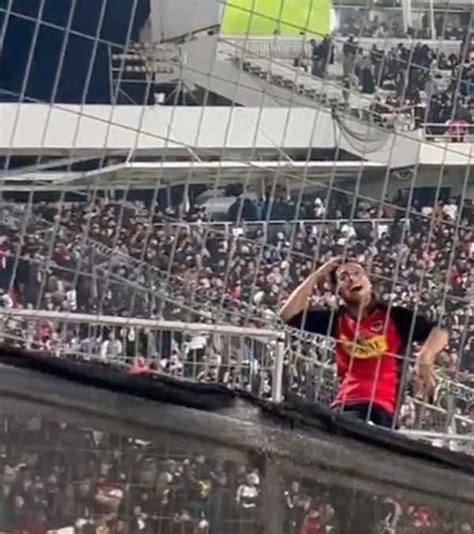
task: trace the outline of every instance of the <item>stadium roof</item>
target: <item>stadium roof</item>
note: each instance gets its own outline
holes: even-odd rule
[[[293,178],[295,188],[300,186],[300,182],[303,175],[308,179],[350,176],[360,172],[372,174],[385,168],[383,164],[374,162],[348,161],[248,161],[193,162],[173,161],[144,161],[140,162],[126,162],[83,172],[9,173],[0,178],[3,190],[28,190],[33,184],[36,190],[64,188],[77,188],[91,186],[100,187],[113,186],[117,187],[133,185],[141,188],[162,186],[195,183],[215,182],[217,178],[222,185],[238,178],[246,178],[249,182],[279,173],[281,177],[288,180],[290,185]]]
[[[141,157],[165,157],[173,161],[173,154],[185,154],[199,161],[206,152],[214,156],[218,151],[224,160],[229,150],[266,150],[279,151],[285,160],[289,151],[296,149],[341,149],[371,163],[380,163],[389,168],[400,168],[416,164],[454,166],[473,164],[472,143],[436,143],[424,141],[421,132],[404,132],[396,134],[373,125],[345,117],[335,120],[329,109],[296,107],[292,108],[189,107],[135,106],[75,106],[36,104],[0,104],[1,127],[0,132],[0,155],[9,157],[22,155],[76,157],[108,157],[128,155],[129,161]]]

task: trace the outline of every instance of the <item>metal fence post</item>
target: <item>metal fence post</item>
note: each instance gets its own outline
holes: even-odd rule
[[[277,462],[271,458],[267,457],[265,461],[265,466],[262,475],[262,483],[261,506],[259,512],[260,515],[259,519],[263,527],[262,534],[284,534],[285,530],[285,505],[283,499],[285,494],[284,489],[284,481]]]
[[[282,402],[283,398],[283,374],[285,351],[285,336],[280,336],[277,340],[275,350],[275,358],[273,371],[272,390],[272,401],[278,403]]]

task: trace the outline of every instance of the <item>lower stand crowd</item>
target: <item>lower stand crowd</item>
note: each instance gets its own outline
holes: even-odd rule
[[[184,443],[179,449],[163,435],[153,443],[116,435],[72,424],[35,415],[35,409],[16,415],[7,414],[3,406],[0,427],[1,477],[0,492],[0,522],[3,531],[27,534],[221,534],[258,534],[271,518],[266,516],[269,509],[268,494],[264,472],[252,465],[237,462],[212,451],[207,454],[193,452]],[[271,492],[272,517],[276,514],[280,518],[282,534],[355,533],[351,525],[339,525],[337,509],[348,505],[337,486],[309,479],[301,480],[296,476],[283,478],[276,496]],[[369,532],[412,534],[472,532],[469,521],[459,517],[447,510],[443,511],[423,503],[410,502],[389,496],[369,495],[366,521],[376,527]]]
[[[341,199],[336,205],[325,206],[317,196],[312,207],[313,219],[294,223],[253,221],[240,224],[205,223],[201,210],[191,210],[176,224],[171,212],[152,211],[137,203],[119,203],[102,199],[94,203],[34,204],[30,214],[20,208],[3,207],[0,238],[0,306],[4,308],[26,308],[62,312],[66,311],[127,317],[158,317],[163,319],[228,323],[245,326],[274,324],[278,307],[293,289],[318,265],[337,255],[346,255],[370,266],[378,297],[384,301],[418,308],[419,312],[435,320],[442,314],[450,330],[450,346],[440,357],[440,363],[446,370],[470,372],[474,363],[474,325],[468,304],[474,293],[474,243],[472,227],[474,208],[466,201],[458,221],[458,205],[452,200],[432,208],[423,207],[406,217],[397,217],[403,210],[375,207],[364,201],[359,202],[352,221],[343,218],[347,208]],[[160,347],[161,341],[144,341],[144,332],[121,332],[121,339],[111,344],[109,337],[118,338],[118,330],[62,327],[53,321],[29,323],[23,342],[58,352],[88,350],[106,357],[113,352],[122,357],[140,356],[169,359],[173,348],[182,353],[182,343]],[[334,297],[329,291],[313,299],[316,306],[334,304]],[[276,199],[268,217],[289,211],[284,201]],[[240,212],[244,216],[248,207],[245,200]]]

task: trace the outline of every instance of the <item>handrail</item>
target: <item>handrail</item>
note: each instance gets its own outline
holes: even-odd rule
[[[260,226],[264,227],[279,226],[300,225],[304,226],[309,225],[316,225],[320,226],[327,225],[331,225],[340,228],[345,225],[362,224],[370,224],[374,229],[377,225],[392,224],[398,221],[392,218],[368,219],[333,219],[328,218],[324,219],[309,219],[277,220],[257,220],[253,221],[247,220],[243,220],[238,222],[228,221],[195,221],[191,222],[183,221],[173,221],[154,224],[158,227],[190,227],[194,228],[205,227],[225,227],[226,233],[231,229]],[[402,222],[406,219],[400,219]]]
[[[464,143],[474,143],[474,123],[459,124],[459,132],[455,132],[456,124],[451,124],[444,122],[440,122],[436,123],[432,122],[422,123],[423,134],[425,139],[434,141],[439,140],[443,140],[447,142]]]

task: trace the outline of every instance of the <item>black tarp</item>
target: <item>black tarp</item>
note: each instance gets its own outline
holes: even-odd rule
[[[307,431],[322,430],[336,436],[350,438],[388,452],[399,454],[409,458],[431,462],[438,467],[447,468],[469,475],[474,475],[474,464],[471,456],[415,441],[394,432],[368,425],[333,412],[323,406],[296,400],[277,404],[257,398],[245,392],[231,390],[219,384],[204,384],[159,375],[149,376],[133,376],[120,369],[105,365],[83,361],[73,361],[52,357],[46,354],[25,350],[5,345],[0,345],[0,363],[10,366],[42,373],[79,384],[153,401],[205,411],[228,413],[234,409],[236,414],[242,413],[242,404],[257,412],[265,419],[289,431],[296,429],[303,429]]]

